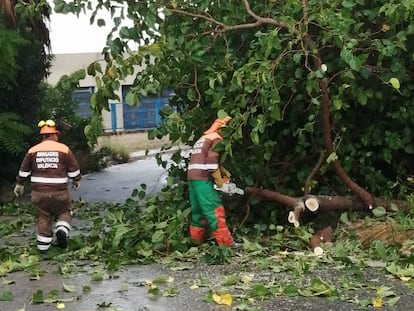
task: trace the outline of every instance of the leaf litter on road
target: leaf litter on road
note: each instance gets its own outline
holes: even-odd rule
[[[59,273],[67,279],[80,272],[89,274],[91,282],[99,282],[116,277],[116,271],[126,265],[135,264],[161,263],[168,266],[172,275],[160,275],[153,279],[148,287],[148,295],[173,298],[180,294],[178,282],[185,283],[193,291],[208,290],[208,301],[220,304],[230,304],[240,311],[260,308],[261,302],[279,297],[324,297],[352,303],[360,307],[398,306],[402,288],[384,287],[390,277],[402,281],[396,285],[413,289],[412,280],[414,268],[408,257],[395,251],[394,245],[376,240],[368,246],[354,238],[348,236],[344,225],[344,239],[338,238],[333,245],[327,246],[323,256],[315,256],[308,250],[305,242],[312,233],[312,228],[285,228],[273,225],[275,236],[262,237],[246,234],[243,238],[243,249],[235,251],[210,242],[194,246],[187,237],[185,222],[189,213],[181,213],[171,210],[162,213],[157,209],[150,209],[148,214],[130,207],[134,200],[124,206],[101,204],[86,207],[78,212],[80,222],[86,222],[84,227],[79,227],[77,235],[71,238],[71,243],[67,252],[49,256],[46,260],[58,260],[64,263],[58,265]],[[29,235],[24,243],[3,245],[7,259],[2,258],[0,273],[3,277],[18,271],[27,271],[32,279],[40,279],[44,276],[38,265],[45,259],[36,252],[34,239]],[[80,296],[60,297],[60,290],[45,297],[40,289],[33,293],[32,303],[69,303],[77,300]],[[197,270],[201,263],[224,270],[217,275],[194,275],[194,279],[180,279],[181,274]],[[6,238],[17,230],[25,230],[11,222],[3,231],[2,238]],[[74,294],[78,291],[75,285],[63,284],[63,291]],[[370,226],[385,215],[378,213],[373,218],[367,220]],[[85,295],[93,289],[93,285],[81,285]],[[14,293],[2,292],[3,299],[10,299]],[[414,223],[410,218],[405,220],[407,226]],[[13,284],[3,279],[3,285]],[[127,283],[122,289],[127,292]],[[370,278],[373,273],[378,279]],[[257,227],[261,231],[266,228]]]

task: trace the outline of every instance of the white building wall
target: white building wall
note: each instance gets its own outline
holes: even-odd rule
[[[101,63],[103,71],[106,65],[102,53],[82,53],[80,54],[55,54],[52,62],[49,76],[47,79],[47,83],[54,86],[56,85],[62,76],[71,74],[81,69],[87,71],[87,67],[92,63],[97,61]],[[123,131],[123,117],[122,104],[121,102],[111,101],[110,103],[116,103],[116,123],[117,131]],[[112,131],[112,116],[110,111],[103,110],[102,114],[103,120],[103,124],[105,131]],[[86,74],[86,78],[80,81],[80,87],[91,87],[96,88],[95,78]],[[122,85],[131,85],[135,77],[130,76],[126,79],[121,81],[121,87],[116,94],[122,99]]]
[[[116,131],[112,130],[112,116],[111,111],[102,111],[103,125],[107,135],[102,136],[98,140],[98,145],[111,145],[109,144],[124,145],[129,150],[135,150],[156,149],[162,146],[171,146],[167,137],[160,140],[156,139],[149,142],[146,131],[124,131],[123,110],[123,106],[121,102],[111,101],[110,106],[115,106],[116,124]],[[87,66],[96,61],[101,61],[104,68],[105,64],[102,53],[83,53],[79,54],[56,54],[50,70],[51,73],[47,79],[48,84],[55,86],[63,75],[69,75],[81,69],[87,70]],[[85,79],[80,81],[80,87],[92,87],[96,90],[96,85],[94,77],[86,75]],[[121,98],[122,85],[131,85],[135,77],[131,76],[121,82],[121,87],[117,95]],[[137,67],[137,70],[142,70],[142,68]]]

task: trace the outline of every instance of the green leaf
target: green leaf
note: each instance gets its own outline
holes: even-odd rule
[[[85,293],[89,293],[91,291],[91,287],[88,285],[83,285],[82,288],[82,292]]]
[[[277,105],[273,105],[271,109],[271,118],[277,121],[280,121],[281,119],[281,114],[280,107]]]
[[[172,286],[169,288],[165,291],[164,290],[163,297],[173,297],[177,296],[177,295],[179,292],[178,288],[176,286]]]
[[[121,240],[124,236],[125,235],[133,229],[126,225],[121,224],[121,225],[116,226],[116,232],[112,242],[112,246],[115,248],[118,247],[119,244]]]
[[[102,27],[106,25],[106,24],[105,20],[100,18],[100,19],[97,20],[97,25],[100,27]]]
[[[317,277],[311,281],[311,284],[305,289],[304,294],[306,296],[328,296],[326,297],[332,296],[336,294],[336,291],[334,286],[328,282],[323,280],[319,277]]]
[[[361,93],[358,94],[358,101],[361,105],[365,106],[367,104],[368,98],[366,94],[361,92]]]
[[[74,285],[69,285],[63,284],[63,287],[64,291],[68,292],[72,292],[73,293],[77,292],[77,287]]]
[[[196,94],[194,88],[189,88],[187,92],[187,96],[188,100],[193,101],[195,100],[196,96]]]
[[[219,119],[223,119],[229,115],[225,112],[225,111],[221,109],[222,110],[220,110],[217,112],[217,116]]]
[[[391,210],[395,212],[398,212],[399,210],[398,206],[394,203],[391,203],[390,206]]]
[[[96,62],[94,64],[93,62],[94,69],[95,71],[101,73],[101,74],[103,73],[102,68],[100,63]]]
[[[136,93],[130,90],[127,94],[125,98],[126,103],[129,105],[134,106],[138,106],[140,102]]]
[[[44,302],[43,291],[41,290],[37,290],[34,294],[33,292],[32,299],[32,303],[36,304],[38,303],[42,303]]]
[[[270,296],[271,294],[269,287],[261,283],[253,285],[252,290],[252,296],[255,297],[264,298]]]
[[[151,238],[152,243],[160,243],[164,241],[165,234],[164,231],[160,230],[158,230],[154,232],[152,236],[152,240]]]
[[[399,88],[400,90],[400,83],[398,79],[396,78],[391,78],[389,81],[389,82],[394,88],[398,90]]]
[[[326,164],[327,162],[328,164],[334,161],[338,160],[338,158],[336,152],[332,152],[328,157],[326,160]]]
[[[357,71],[359,71],[361,68],[362,63],[360,59],[356,57],[352,57],[352,58],[349,62],[350,67],[354,70]]]
[[[386,210],[383,206],[379,206],[372,210],[372,211],[375,217],[382,217],[386,215]]]
[[[401,296],[397,296],[393,297],[389,299],[388,298],[388,302],[387,300],[389,306],[393,307],[396,306],[397,302],[400,300]]]
[[[102,270],[95,270],[90,273],[91,282],[92,281],[101,281],[105,279],[108,279],[108,275]]]
[[[240,282],[241,280],[241,279],[240,275],[236,274],[232,274],[225,279],[223,283],[223,286],[233,286]]]
[[[158,286],[151,286],[148,290],[148,294],[155,296],[160,296],[161,294],[161,292]]]
[[[259,135],[257,131],[252,131],[250,134],[251,139],[253,144],[255,145],[259,145],[260,142]]]
[[[288,297],[295,297],[299,295],[299,291],[297,286],[293,284],[289,284],[289,285],[283,288],[283,294],[287,296]]]
[[[337,110],[341,110],[341,109],[343,105],[343,103],[341,99],[336,98],[335,100],[334,98],[333,105],[334,109]]]
[[[407,145],[404,147],[404,151],[409,154],[414,154],[414,146],[412,145]]]
[[[163,284],[167,283],[167,282],[169,278],[167,275],[158,275],[152,282],[152,283],[157,284]]]
[[[14,299],[13,293],[9,291],[5,291],[0,293],[0,301],[13,301]]]
[[[342,3],[341,3],[344,8],[350,8],[354,7],[355,3],[353,1],[349,0],[343,0]]]
[[[345,224],[349,224],[350,222],[348,215],[348,214],[349,213],[346,212],[342,213],[340,217],[340,221]]]
[[[216,79],[214,78],[210,78],[209,81],[209,85],[210,89],[214,90],[215,86],[215,83]]]

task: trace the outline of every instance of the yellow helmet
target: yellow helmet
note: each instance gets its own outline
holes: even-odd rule
[[[61,133],[56,129],[56,124],[52,119],[51,121],[50,119],[45,121],[43,120],[39,121],[38,126],[40,129],[40,134],[57,134]]]

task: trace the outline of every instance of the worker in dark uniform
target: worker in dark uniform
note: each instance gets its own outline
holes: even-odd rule
[[[53,241],[53,222],[55,222],[55,235],[58,246],[62,248],[67,248],[72,219],[71,212],[71,200],[68,185],[69,180],[72,180],[72,186],[77,189],[81,178],[81,174],[77,160],[68,146],[57,141],[60,133],[53,120],[42,121],[38,123],[42,137],[42,141],[28,150],[20,166],[19,172],[16,178],[16,184],[14,188],[14,192],[17,197],[22,196],[24,192],[24,179],[30,176],[31,186],[31,199],[36,207],[35,220],[37,228],[37,246],[39,250],[43,252],[48,250]]]

